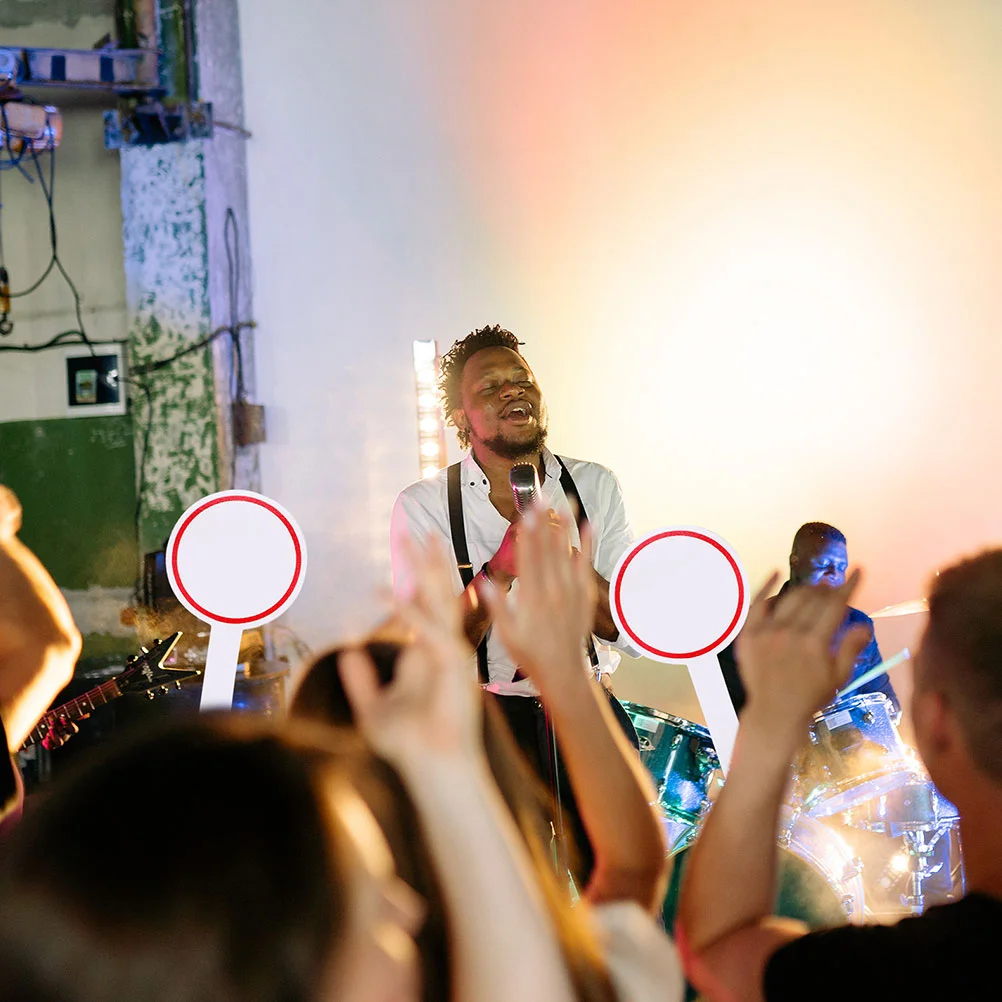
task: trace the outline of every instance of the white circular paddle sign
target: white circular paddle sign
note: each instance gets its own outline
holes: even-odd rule
[[[682,526],[656,530],[636,542],[619,560],[613,575],[610,589],[611,609],[618,627],[643,654],[666,663],[687,663],[696,658],[716,653],[730,642],[744,623],[749,603],[746,577],[736,553],[720,536],[700,527]]]
[[[736,553],[725,540],[709,530],[691,526],[677,526],[656,531],[637,541],[618,562],[610,586],[610,606],[617,626],[637,650],[654,660],[686,665],[724,774],[728,769],[737,730],[737,718],[716,654],[737,635],[744,623],[749,605],[747,578]]]
[[[275,501],[251,491],[231,490],[210,495],[193,504],[179,519],[169,538],[165,559],[168,579],[179,602],[195,616],[212,624],[203,683],[201,709],[230,706],[242,629],[265,624],[283,613],[295,600],[303,584],[306,567],[306,548],[302,533],[289,513]]]
[[[248,627],[260,625],[280,615],[295,600],[305,577],[306,551],[302,534],[289,513],[274,501],[251,491],[231,490],[210,495],[191,506],[174,527],[167,546],[166,560],[168,579],[179,601],[194,615],[206,621]]]

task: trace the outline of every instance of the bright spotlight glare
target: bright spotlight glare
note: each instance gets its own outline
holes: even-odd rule
[[[415,368],[430,365],[433,367],[437,356],[437,348],[436,341],[432,340],[415,340],[413,343],[413,355]]]

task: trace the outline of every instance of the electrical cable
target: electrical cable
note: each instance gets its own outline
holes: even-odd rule
[[[146,397],[147,409],[147,416],[137,470],[137,486],[133,528],[137,554],[142,554],[141,523],[146,482],[146,470],[153,420],[153,401],[152,390],[147,382],[128,375],[124,381],[140,388]],[[136,604],[141,604],[142,572],[139,572],[134,590],[134,597]]]
[[[27,296],[38,289],[56,266],[56,256],[54,204],[48,193],[46,198],[49,214],[50,242],[51,252],[47,265],[40,276],[25,289],[10,293],[11,299]],[[5,145],[10,163],[5,168],[0,157],[0,171],[17,167],[28,182],[34,184],[34,180],[24,167],[20,167],[20,162],[29,152],[37,158],[33,145],[29,140],[23,140],[16,162],[13,158],[13,151],[10,144],[10,132],[7,121],[5,104],[0,103],[0,117],[3,121]],[[49,193],[54,192],[55,169],[55,151],[53,146],[51,151]],[[46,122],[48,128],[48,116]]]
[[[228,276],[228,316],[232,337],[232,360],[236,385],[231,387],[231,394],[236,402],[246,402],[246,397],[241,340],[237,320],[240,277],[239,227],[236,215],[232,207],[227,207],[224,226],[224,244],[227,258]],[[233,235],[231,244],[231,229]]]
[[[134,532],[138,552],[142,549],[141,524],[154,411],[153,388],[148,380],[141,378],[163,370],[181,358],[205,348],[221,335],[229,333],[231,340],[231,362],[235,384],[231,381],[231,395],[235,401],[246,402],[246,390],[240,334],[242,330],[256,328],[256,321],[238,321],[237,316],[241,271],[239,248],[239,224],[231,206],[226,212],[224,238],[228,269],[228,323],[166,357],[133,367],[123,381],[140,389],[146,401],[146,419],[137,466],[137,491],[134,515]],[[70,344],[82,343],[96,356],[95,345],[128,345],[124,340],[94,340],[87,335],[82,314],[82,296],[59,257],[57,229],[54,206],[55,179],[55,145],[49,147],[50,160],[48,181],[45,176],[38,154],[30,140],[24,138],[15,159],[4,103],[0,103],[0,121],[3,127],[4,142],[0,148],[0,171],[17,168],[30,184],[36,182],[20,162],[30,154],[48,210],[51,255],[40,276],[25,289],[9,293],[11,299],[27,296],[36,291],[56,268],[73,295],[77,328],[60,332],[46,342],[33,345],[0,344],[0,351],[32,353],[66,347]],[[3,266],[2,224],[0,225],[0,270]],[[138,601],[141,587],[141,575],[137,580],[135,594]],[[7,330],[0,330],[0,337],[9,334],[12,326],[6,322]],[[235,480],[236,442],[234,438],[233,448]]]

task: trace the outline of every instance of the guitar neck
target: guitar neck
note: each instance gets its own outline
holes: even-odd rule
[[[27,747],[43,740],[53,726],[63,720],[76,721],[90,714],[97,707],[105,704],[123,695],[115,679],[111,679],[67,702],[47,712],[31,732],[21,748]]]

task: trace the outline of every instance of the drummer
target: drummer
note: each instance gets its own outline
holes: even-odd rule
[[[789,578],[771,602],[775,602],[789,588],[797,586],[822,586],[837,588],[844,584],[848,565],[846,537],[838,528],[824,522],[810,522],[801,526],[795,535],[789,559]],[[836,648],[850,628],[861,626],[868,628],[870,640],[856,659],[848,684],[880,663],[882,659],[875,636],[872,619],[859,609],[848,607],[844,618],[835,635],[834,642]],[[728,690],[736,711],[740,713],[745,703],[745,692],[739,676],[733,643],[719,653],[718,657]],[[890,701],[896,719],[900,716],[900,703],[886,672],[856,689],[851,694],[881,693]]]

